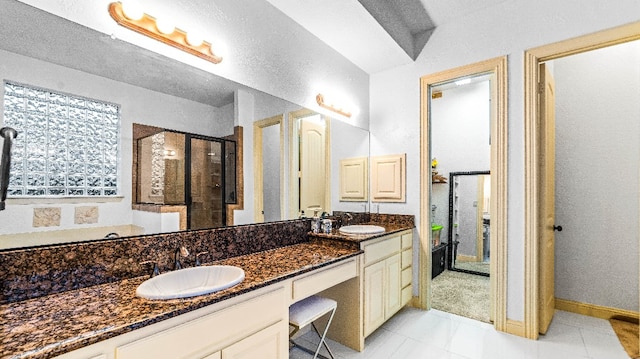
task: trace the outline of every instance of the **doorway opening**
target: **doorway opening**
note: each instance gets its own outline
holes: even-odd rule
[[[467,169],[466,171],[489,171],[491,177],[489,188],[490,197],[487,201],[487,207],[490,214],[490,227],[491,237],[490,246],[491,260],[489,314],[497,330],[508,331],[506,316],[506,207],[507,189],[506,185],[507,153],[507,58],[501,57],[422,77],[421,82],[421,198],[420,231],[421,235],[419,279],[419,305],[424,309],[430,309],[432,305],[432,275],[435,255],[432,251],[438,249],[438,244],[434,243],[433,227],[431,222],[433,205],[438,206],[433,195],[438,189],[440,178],[446,178],[447,174],[438,172],[438,164],[443,155],[435,153],[434,113],[433,98],[438,96],[438,86],[449,84],[462,80],[467,81],[484,76],[488,79],[490,120],[484,124],[486,135],[482,140],[487,150],[484,168]],[[478,241],[476,235],[470,245],[477,250]],[[476,224],[476,234],[478,224],[476,207],[476,215],[473,219]],[[475,201],[479,200],[476,187]],[[451,160],[449,165],[460,161]],[[475,251],[474,258],[478,257]],[[454,256],[458,259],[465,258]]]
[[[254,220],[258,223],[277,221],[285,219],[284,182],[284,115],[277,115],[254,123]]]
[[[547,89],[543,81],[549,71],[548,66],[552,61],[562,59],[577,54],[585,53],[640,39],[640,22],[525,51],[525,233],[525,300],[524,304],[525,316],[525,336],[536,340],[540,332],[544,332],[552,318],[555,307],[555,277],[552,269],[555,264],[554,239],[554,229],[558,229],[554,216],[555,198],[545,198],[546,189],[555,184],[555,171],[544,167],[555,155],[553,135],[544,129],[552,127],[551,122],[555,117],[549,119],[545,114],[552,113],[555,109],[550,101],[546,101]],[[634,199],[637,204],[638,198],[636,185]],[[602,141],[593,141],[592,145],[598,146]],[[601,119],[606,122],[606,118]]]

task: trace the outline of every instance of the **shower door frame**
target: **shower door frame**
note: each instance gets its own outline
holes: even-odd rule
[[[192,139],[200,140],[219,143],[221,152],[220,157],[220,176],[221,180],[220,187],[221,194],[220,198],[221,204],[221,223],[219,227],[225,227],[227,218],[226,203],[226,167],[225,159],[226,157],[226,143],[228,140],[202,135],[188,133],[184,133],[185,137],[185,194],[186,220],[187,230],[193,230],[191,223],[193,209],[192,206],[192,187],[191,183],[192,177],[192,161]]]

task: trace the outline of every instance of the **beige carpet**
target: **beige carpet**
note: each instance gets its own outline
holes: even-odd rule
[[[639,327],[638,323],[634,323],[626,321],[615,319],[609,319],[612,326],[622,345],[627,353],[630,357],[635,359],[640,357],[639,332]]]
[[[490,323],[490,286],[489,277],[470,274],[452,271],[447,270],[432,280],[432,308],[481,321]]]

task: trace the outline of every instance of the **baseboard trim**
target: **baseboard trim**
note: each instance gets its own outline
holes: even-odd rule
[[[639,312],[591,304],[556,298],[555,301],[555,309],[579,314],[604,319],[609,319],[615,317],[620,317],[638,319],[640,314]]]
[[[506,322],[506,326],[505,331],[506,333],[522,337],[526,337],[525,334],[525,326],[523,321],[518,321],[507,319]]]

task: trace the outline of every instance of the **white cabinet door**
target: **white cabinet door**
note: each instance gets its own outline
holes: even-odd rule
[[[385,321],[385,302],[384,298],[385,294],[385,261],[381,261],[364,268],[364,335],[367,336]]]
[[[286,359],[288,355],[288,340],[285,336],[288,335],[282,331],[283,325],[279,322],[256,333],[222,350],[222,359],[253,359],[257,358],[264,359]]]
[[[385,320],[390,318],[394,314],[402,307],[402,300],[401,293],[402,289],[401,280],[401,258],[400,254],[397,254],[385,260],[385,276],[386,290],[385,297],[386,301],[385,310]]]

